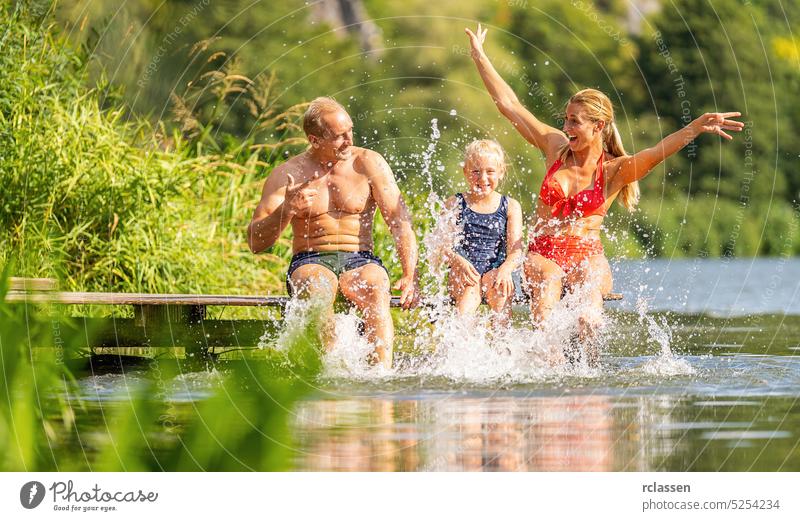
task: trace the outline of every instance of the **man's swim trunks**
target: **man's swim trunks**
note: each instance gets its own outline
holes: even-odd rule
[[[314,264],[323,266],[333,272],[338,278],[341,274],[361,267],[369,263],[375,264],[386,270],[380,259],[369,251],[348,252],[338,251],[325,251],[321,252],[302,252],[295,254],[292,258],[287,274],[286,284],[289,295],[293,294],[292,288],[290,282],[292,273],[301,266],[309,264]]]

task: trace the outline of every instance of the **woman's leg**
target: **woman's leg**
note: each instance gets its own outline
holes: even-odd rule
[[[493,323],[496,328],[505,327],[509,325],[511,317],[511,308],[514,295],[513,290],[509,292],[502,289],[494,287],[496,279],[497,270],[493,269],[485,273],[481,279],[481,294],[485,296],[486,301],[493,313]]]
[[[611,291],[613,283],[610,267],[604,255],[597,255],[588,258],[573,269],[567,276],[565,282],[569,291],[580,291],[584,297],[586,305],[580,310],[579,321],[579,338],[582,345],[586,348],[587,362],[591,365],[595,364],[599,355],[596,342],[598,333],[603,324],[603,295]]]
[[[535,325],[540,326],[546,320],[556,303],[560,300],[562,291],[562,280],[565,275],[564,271],[553,261],[533,252],[528,252],[524,264],[525,286],[530,298],[531,317]]]

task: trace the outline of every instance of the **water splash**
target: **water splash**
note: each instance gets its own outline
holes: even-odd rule
[[[459,316],[452,308],[441,313],[433,327],[417,336],[415,343],[418,350],[427,349],[430,353],[424,364],[411,371],[399,371],[404,376],[421,376],[442,377],[460,383],[515,383],[537,381],[565,374],[569,369],[564,363],[559,347],[552,336],[523,325],[498,330],[491,328],[491,315]]]
[[[642,365],[641,369],[647,374],[661,376],[670,376],[694,374],[695,370],[686,360],[675,356],[671,350],[672,332],[665,317],[661,316],[659,321],[647,313],[647,301],[639,296],[636,306],[639,323],[647,326],[648,337],[659,346],[659,354]]]
[[[601,378],[608,370],[607,366],[593,367],[586,363],[588,349],[604,350],[607,340],[602,327],[603,316],[595,317],[598,327],[588,340],[580,338],[581,320],[590,315],[587,305],[589,288],[571,292],[556,305],[545,324],[538,328],[532,326],[528,312],[519,310],[512,327],[492,328],[492,317],[487,313],[466,317],[459,316],[451,304],[446,285],[448,270],[445,253],[453,250],[464,232],[457,220],[458,208],[448,209],[443,198],[434,191],[434,172],[444,170],[444,165],[436,158],[441,135],[438,119],[430,119],[430,139],[421,151],[398,158],[386,156],[394,168],[419,167],[426,193],[423,220],[430,223],[430,228],[421,239],[423,259],[427,272],[422,289],[426,299],[426,307],[405,317],[413,338],[399,339],[414,351],[414,356],[396,356],[394,369],[370,365],[368,360],[373,348],[359,331],[360,320],[354,312],[334,315],[333,321],[334,341],[325,354],[325,377],[338,379],[373,380],[387,378],[424,377],[444,378],[454,382],[511,384],[569,377]],[[692,374],[693,368],[686,362],[671,353],[671,331],[665,319],[657,320],[646,313],[646,306],[643,300],[638,310],[638,322],[646,327],[649,339],[659,347],[659,355],[636,370],[658,375]],[[278,349],[284,349],[305,326],[309,303],[291,303],[287,310],[284,330],[275,343]],[[568,361],[564,351],[570,351],[576,360]],[[270,339],[263,339],[259,346],[264,347]]]
[[[374,348],[360,332],[361,320],[352,309],[350,312],[336,314],[333,319],[334,341],[330,349],[323,357],[324,364],[323,377],[330,378],[343,378],[361,380],[372,380],[391,375],[392,371],[379,364],[372,365],[368,362]]]

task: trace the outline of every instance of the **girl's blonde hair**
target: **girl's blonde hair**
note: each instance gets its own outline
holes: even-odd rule
[[[609,154],[615,157],[626,155],[620,134],[615,123],[613,106],[609,98],[603,93],[595,89],[583,89],[573,95],[568,101],[565,107],[574,102],[583,106],[588,117],[593,121],[604,121],[605,125],[602,132],[604,150]],[[619,200],[623,207],[630,211],[635,210],[639,200],[640,192],[638,181],[624,185],[619,194]],[[559,151],[559,156],[564,159],[569,150],[568,143]]]
[[[479,140],[475,140],[468,144],[465,150],[464,157],[464,164],[465,166],[475,158],[487,155],[495,155],[497,158],[501,168],[501,172],[504,174],[507,168],[506,161],[506,156],[504,151],[500,144],[493,140],[483,139]]]

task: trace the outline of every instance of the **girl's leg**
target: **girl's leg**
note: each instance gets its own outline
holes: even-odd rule
[[[483,275],[481,281],[481,292],[485,297],[487,303],[493,313],[493,324],[496,329],[507,327],[510,323],[512,302],[514,295],[513,291],[507,292],[499,288],[494,287],[497,271],[495,270],[490,270]]]
[[[537,253],[528,252],[524,263],[525,285],[530,298],[531,317],[535,325],[541,326],[547,318],[555,305],[561,299],[562,287],[562,280],[565,275],[564,271],[554,262]]]
[[[481,296],[479,283],[471,286],[464,281],[451,275],[448,281],[448,288],[450,296],[453,300],[457,310],[460,315],[471,315],[475,313],[481,304]]]

